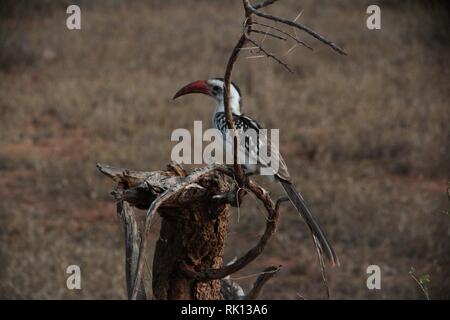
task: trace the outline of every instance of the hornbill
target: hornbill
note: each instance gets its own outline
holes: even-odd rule
[[[261,143],[266,143],[271,153],[275,154],[278,161],[278,172],[272,170],[274,178],[281,184],[292,204],[301,215],[311,231],[315,241],[319,245],[321,249],[334,265],[339,265],[339,261],[337,256],[321,228],[312,215],[300,193],[296,191],[295,187],[292,182],[288,169],[277,147],[273,144],[271,144],[269,138],[262,139],[258,137],[258,142],[251,144],[246,142],[244,145],[240,144],[238,154],[244,153],[245,159],[253,159],[257,166],[243,166],[246,173],[264,168],[270,167],[267,158],[260,157],[258,151],[261,147]],[[191,83],[183,87],[174,95],[173,100],[184,95],[194,93],[201,93],[212,97],[216,103],[216,107],[212,119],[212,123],[213,127],[221,131],[224,139],[228,129],[224,106],[223,90],[224,82],[222,78],[215,78],[207,80],[199,80]],[[263,128],[255,120],[241,113],[241,93],[236,83],[230,84],[229,105],[231,110],[234,124],[237,130],[243,130],[252,129],[258,132]]]

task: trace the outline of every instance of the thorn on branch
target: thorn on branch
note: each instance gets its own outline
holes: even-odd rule
[[[309,49],[309,50],[313,50],[313,48],[309,45],[308,44],[289,33],[281,29],[271,25],[258,22],[257,23],[256,21],[252,23],[255,25],[260,25],[260,26],[272,29],[288,37],[293,40],[297,43]]]
[[[269,58],[273,59],[274,60],[279,64],[285,68],[288,72],[293,73],[294,73],[290,67],[284,62],[282,61],[273,54],[265,50],[263,47],[253,40],[249,38],[248,41],[257,46],[259,51],[263,53]]]
[[[285,25],[291,26],[303,31],[330,47],[337,52],[342,55],[347,55],[347,53],[337,45],[331,41],[321,35],[310,28],[298,22],[293,21],[258,11],[256,8],[251,6],[247,0],[245,3],[245,10],[250,12],[259,17],[274,21],[281,23]]]
[[[283,58],[284,57],[288,55],[297,47],[299,46],[296,44],[293,45],[293,46],[286,51],[287,52],[283,54]]]
[[[295,16],[297,17],[293,19],[293,22],[295,22],[299,19],[303,12],[303,10],[301,10],[297,16]]]

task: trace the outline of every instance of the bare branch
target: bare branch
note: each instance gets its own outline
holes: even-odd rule
[[[431,300],[430,299],[427,286],[426,287],[426,282],[429,282],[429,276],[427,275],[425,275],[425,279],[423,276],[418,279],[415,275],[414,272],[415,272],[414,268],[411,268],[409,272],[410,277],[417,283],[420,288],[420,289],[424,294],[427,300]]]
[[[245,58],[247,59],[254,59],[267,58],[267,56],[265,55],[252,55],[254,56],[249,56]]]
[[[258,4],[253,7],[248,0],[242,0],[245,11],[245,17],[243,33],[234,48],[229,58],[224,77],[224,88],[223,92],[224,104],[224,109],[227,121],[227,126],[230,131],[235,129],[229,104],[230,89],[232,72],[240,52],[248,41],[254,44],[268,57],[276,61],[292,74],[293,72],[289,66],[274,55],[266,50],[249,38],[252,31],[256,33],[263,33],[259,30],[252,30],[253,18],[253,14],[260,17],[295,27],[306,32],[322,42],[328,45],[341,54],[345,54],[345,52],[336,45],[311,29],[299,23],[257,11],[260,9],[268,6],[276,2],[276,0],[266,0]],[[237,181],[241,188],[244,184],[244,175],[241,166],[237,163],[238,145],[236,137],[234,140],[234,168]],[[290,35],[296,42],[311,49],[307,44]],[[266,32],[265,36],[270,35],[274,38],[276,35]],[[283,30],[282,34],[287,34]],[[299,14],[296,19],[301,15]]]
[[[296,42],[297,43],[311,50],[313,50],[313,48],[309,45],[296,37],[285,31],[281,29],[274,26],[254,21],[253,24],[255,25],[259,25],[265,27],[270,28],[277,31],[277,32],[281,33],[286,36],[290,38]]]
[[[327,39],[310,28],[298,22],[294,22],[290,20],[265,13],[259,11],[253,7],[246,1],[246,9],[257,16],[270,20],[282,23],[299,29],[307,33],[323,43],[329,46],[338,53],[342,55],[347,55],[345,51],[331,41]]]
[[[247,37],[244,31],[234,48],[229,58],[226,69],[224,77],[224,93],[223,91],[224,99],[224,107],[225,113],[227,120],[227,125],[229,130],[235,130],[234,123],[233,123],[231,110],[229,104],[229,97],[230,91],[231,77],[234,65],[236,62],[239,55],[240,50],[243,48],[247,41]]]
[[[245,11],[245,16],[244,29],[243,33],[234,48],[230,56],[227,64],[225,73],[224,78],[224,88],[223,92],[224,104],[224,111],[226,116],[227,122],[227,126],[230,131],[235,129],[231,110],[229,104],[231,80],[233,68],[236,62],[240,52],[241,48],[243,48],[247,41],[248,35],[251,32],[252,16],[248,8],[251,4],[247,0],[243,0],[243,4]],[[244,174],[242,169],[240,165],[237,160],[238,156],[238,142],[236,136],[233,141],[234,143],[234,169],[239,186],[243,186],[244,178]]]
[[[267,0],[265,1],[264,1],[260,3],[254,5],[253,8],[257,9],[256,10],[269,6],[274,3],[278,1],[279,0]]]
[[[255,46],[251,47],[244,47],[239,49],[242,50],[251,50],[249,51],[254,50],[259,48],[257,47],[253,47]]]
[[[128,299],[131,299],[133,286],[136,277],[135,273],[139,255],[139,234],[136,220],[132,209],[127,202],[119,201],[117,204],[117,214],[122,223],[125,237],[125,264],[127,288]],[[140,288],[137,294],[137,300],[146,300],[146,294],[143,280],[141,280]]]
[[[274,38],[286,41],[288,39],[274,34],[267,31],[263,31],[255,29],[252,29],[252,32],[255,33],[261,34],[273,37]]]
[[[272,266],[265,269],[257,279],[254,284],[253,287],[250,292],[246,295],[244,299],[247,300],[253,300],[257,299],[257,298],[261,292],[263,287],[272,277],[276,275],[280,269],[281,265],[279,266]]]
[[[258,47],[258,50],[265,54],[268,58],[271,58],[284,67],[288,72],[293,73],[294,73],[286,63],[282,61],[273,54],[264,49],[263,47],[253,40],[249,38],[248,41]]]
[[[242,188],[237,188],[234,190],[230,190],[232,191],[219,195],[213,196],[212,201],[217,205],[225,204],[229,204],[234,207],[240,207],[241,204],[244,196],[247,194],[246,190]]]
[[[227,125],[229,130],[235,130],[234,124],[232,119],[232,113],[229,104],[229,100],[231,80],[231,76],[234,64],[237,60],[240,51],[244,46],[247,40],[247,37],[244,31],[234,49],[233,50],[231,55],[227,64],[226,70],[224,78],[224,88],[223,92],[224,100],[224,109],[227,121]],[[242,184],[244,174],[241,167],[237,162],[238,142],[235,136],[234,143],[234,168],[236,175],[237,180],[240,186],[244,185]]]
[[[279,218],[279,208],[281,203],[288,200],[287,198],[283,197],[277,201],[276,206],[273,202],[268,192],[253,181],[249,181],[248,186],[249,190],[261,201],[262,201],[268,213],[268,217],[264,234],[261,237],[258,243],[243,256],[231,264],[218,269],[211,269],[203,271],[195,271],[192,266],[187,265],[184,261],[180,261],[180,269],[183,274],[188,277],[200,281],[207,281],[224,278],[242,269],[256,259],[264,250],[269,240],[275,232],[277,223]]]

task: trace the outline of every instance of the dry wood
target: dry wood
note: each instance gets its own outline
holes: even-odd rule
[[[303,41],[297,38],[291,34],[279,28],[272,25],[267,24],[258,22],[254,21],[256,22],[253,22],[253,25],[257,25],[268,28],[272,29],[288,37],[293,40],[297,43],[309,49],[309,50],[313,50],[313,48],[309,45]]]
[[[268,212],[268,216],[265,231],[256,245],[243,256],[235,261],[235,262],[219,269],[213,269],[197,271],[191,266],[182,262],[180,264],[181,271],[188,277],[202,281],[206,281],[224,278],[242,269],[256,259],[263,251],[269,240],[275,232],[279,216],[279,209],[281,202],[286,201],[286,198],[279,199],[275,206],[271,199],[269,193],[264,189],[251,180],[248,185],[249,190],[261,201]]]
[[[117,201],[117,214],[122,223],[125,241],[125,267],[128,299],[131,299],[133,287],[133,285],[137,274],[135,274],[139,255],[139,233],[137,224],[134,213],[129,204],[123,201]],[[137,296],[137,300],[146,300],[146,294],[144,285],[142,280]]]
[[[345,51],[337,45],[315,31],[301,23],[272,15],[259,11],[255,8],[250,5],[248,1],[244,2],[246,12],[250,12],[255,15],[259,17],[284,24],[298,29],[305,32],[325,44],[329,46],[338,53],[343,55],[347,55]]]
[[[156,299],[222,299],[220,291],[221,284],[219,280],[243,268],[259,256],[275,231],[279,215],[279,204],[286,199],[281,199],[274,205],[267,191],[252,181],[246,182],[248,190],[243,193],[252,192],[263,203],[268,212],[266,230],[257,245],[245,255],[228,266],[222,267],[222,258],[227,232],[229,202],[236,204],[239,200],[235,196],[242,190],[234,188],[229,181],[233,172],[223,166],[210,166],[194,170],[188,174],[178,165],[171,165],[167,171],[144,172],[121,169],[97,164],[100,171],[119,184],[113,193],[118,201],[118,212],[124,226],[126,238],[126,262],[127,282],[130,299],[145,299],[145,289],[143,285],[144,256],[147,251],[147,239],[151,217],[158,211],[162,218],[160,236],[157,242],[153,264],[153,291]],[[133,206],[150,207],[139,248],[137,244],[138,232],[134,215],[127,203]],[[259,289],[251,295],[256,298]],[[268,279],[257,286],[262,286]]]
[[[249,293],[245,296],[245,300],[255,300],[260,294],[262,290],[264,285],[280,270],[281,266],[273,266],[266,268],[258,277],[253,286],[253,287]]]

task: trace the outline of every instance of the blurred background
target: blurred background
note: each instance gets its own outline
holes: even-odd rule
[[[202,96],[190,96],[175,102],[170,98],[182,86],[190,81],[223,75],[226,61],[241,32],[242,16],[241,1],[196,0],[180,1],[2,1],[0,8],[0,298],[67,299],[126,299],[123,236],[110,192],[114,184],[95,170],[97,162],[139,170],[161,170],[170,162],[171,132],[176,128],[192,129],[194,119],[210,123],[213,102]],[[342,267],[328,269],[332,299],[425,299],[425,295],[409,274],[411,267],[434,299],[450,298],[450,276],[449,215],[447,197],[449,86],[449,13],[447,1],[291,1],[274,4],[268,11],[292,19],[304,10],[299,20],[344,47],[350,55],[343,57],[298,31],[298,36],[314,47],[314,51],[299,47],[286,54],[291,45],[266,38],[264,44],[288,62],[296,74],[292,75],[269,59],[240,59],[233,75],[243,92],[245,113],[258,119],[267,128],[280,128],[280,145],[295,182],[326,231],[340,257]],[[246,291],[256,278],[251,275],[274,263],[284,265],[280,273],[266,285],[262,299],[326,299],[316,254],[307,228],[289,205],[284,206],[278,231],[263,254],[247,268],[234,276]],[[226,262],[246,252],[257,240],[265,225],[264,211],[249,197],[239,212],[233,210],[225,256]],[[366,28],[366,8],[370,3],[381,6],[382,30],[371,31]],[[73,264],[81,266],[81,291],[66,289],[66,266]],[[81,30],[66,29],[66,7],[71,4],[81,5]],[[382,271],[381,290],[367,290],[367,266],[379,265]],[[263,180],[262,184],[277,196],[282,190]],[[158,224],[152,230],[152,243],[158,238]],[[151,275],[146,273],[146,283],[151,295]],[[152,251],[148,253],[148,266],[151,270]]]

